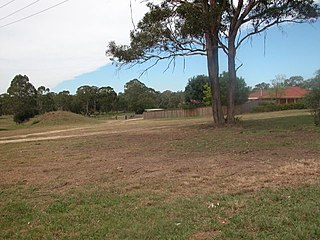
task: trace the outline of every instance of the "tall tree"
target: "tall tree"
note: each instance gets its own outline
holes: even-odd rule
[[[110,42],[107,52],[114,62],[125,63],[142,63],[154,59],[153,65],[164,59],[171,59],[173,62],[176,56],[206,55],[210,84],[212,91],[214,120],[218,124],[222,124],[224,120],[221,106],[219,77],[218,48],[222,47],[228,56],[229,85],[227,122],[234,123],[234,113],[236,74],[237,67],[235,62],[237,50],[245,40],[256,34],[260,33],[275,25],[285,22],[296,22],[313,21],[319,17],[319,6],[312,0],[240,0],[236,1],[230,0],[163,0],[161,4],[153,4],[148,1],[149,11],[139,23],[136,29],[131,32],[131,41],[130,46],[117,46],[114,42]]]
[[[233,0],[224,2],[228,2],[226,10],[222,18],[223,31],[220,32],[225,38],[227,42],[221,41],[221,45],[228,56],[228,70],[230,79],[229,84],[227,121],[231,123],[234,122],[234,111],[236,76],[236,58],[237,50],[243,42],[254,35],[265,31],[271,27],[286,22],[300,23],[308,21],[311,22],[316,20],[319,16],[319,5],[312,0],[242,0],[234,1]]]
[[[138,24],[136,29],[131,32],[130,37],[131,41],[129,46],[122,45],[118,45],[114,42],[110,42],[106,53],[114,62],[122,64],[136,63],[144,63],[148,61],[152,61],[151,67],[157,64],[160,60],[169,59],[169,65],[174,62],[176,57],[200,55],[206,56],[210,85],[212,87],[213,111],[213,116],[215,123],[219,125],[224,123],[224,118],[221,105],[220,95],[218,55],[219,45],[219,34],[221,27],[222,14],[227,5],[227,1],[210,0],[198,0],[194,1],[184,0],[165,0],[158,4],[153,4],[149,1],[147,5],[149,10]]]

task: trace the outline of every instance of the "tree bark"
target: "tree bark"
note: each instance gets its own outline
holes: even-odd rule
[[[227,103],[228,101],[227,112],[227,123],[230,124],[234,124],[235,122],[235,93],[237,77],[236,76],[236,63],[235,65],[236,49],[234,43],[235,39],[230,37],[228,47],[229,50],[228,53],[228,73],[229,79],[228,94]]]
[[[218,126],[224,124],[224,115],[222,110],[220,93],[219,72],[219,67],[218,58],[219,60],[218,51],[219,51],[218,46],[218,42],[217,38],[213,37],[206,33],[207,58],[207,63],[209,79],[209,83],[211,88],[212,100],[212,106],[214,123]]]

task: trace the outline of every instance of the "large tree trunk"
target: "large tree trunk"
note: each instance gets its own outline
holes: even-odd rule
[[[218,42],[215,38],[211,37],[206,34],[207,56],[207,64],[208,68],[209,82],[211,89],[212,99],[212,103],[213,117],[215,124],[219,126],[224,124],[224,115],[222,110],[220,94],[219,74],[218,51]]]
[[[228,91],[228,96],[227,100],[228,104],[227,109],[227,123],[231,124],[235,123],[235,96],[236,80],[237,82],[236,75],[236,66],[235,61],[236,53],[236,49],[234,45],[234,39],[229,39],[229,43],[228,48],[229,48],[228,55],[228,74],[229,78]]]
[[[218,60],[219,58],[218,54],[219,50],[218,46],[219,42],[219,33],[221,20],[222,12],[217,12],[212,19],[210,18],[207,31],[205,35],[207,56],[207,63],[209,79],[209,83],[211,88],[212,98],[212,103],[213,117],[214,121],[217,126],[224,124],[224,115],[222,110],[220,94],[219,73],[219,64]],[[205,15],[210,15],[212,10],[217,8],[217,2],[213,0],[207,1],[209,0],[202,0],[202,4]]]

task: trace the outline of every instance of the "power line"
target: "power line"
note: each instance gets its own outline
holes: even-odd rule
[[[23,10],[31,6],[40,1],[42,0],[37,0],[24,7],[15,11],[8,15],[1,18],[0,19],[1,20],[5,19]]]
[[[63,1],[59,3],[49,7],[40,11],[30,15],[17,20],[4,25],[1,25],[0,28],[3,28],[8,26],[19,22],[30,18],[40,14],[54,8],[67,2],[71,0],[66,0],[64,1]]]
[[[0,7],[1,8],[5,7],[6,6],[15,1],[16,0],[12,0],[7,3],[1,6]]]

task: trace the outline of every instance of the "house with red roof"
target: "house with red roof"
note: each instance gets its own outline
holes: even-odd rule
[[[311,91],[302,88],[300,87],[295,86],[293,87],[289,87],[282,89],[277,90],[273,89],[260,89],[253,92],[249,94],[248,100],[251,101],[258,101],[256,100],[265,101],[275,101],[281,104],[295,103],[302,99],[305,95],[309,93]]]

